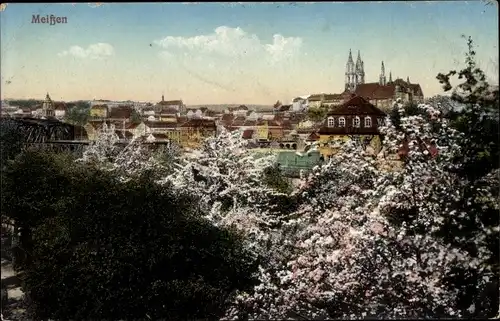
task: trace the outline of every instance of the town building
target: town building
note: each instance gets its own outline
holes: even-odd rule
[[[155,108],[155,112],[156,114],[160,114],[164,113],[164,111],[168,110],[175,109],[177,113],[185,114],[184,113],[186,112],[186,107],[182,100],[175,100],[165,101],[164,99],[164,95],[162,95],[162,100],[156,104]]]
[[[103,119],[108,117],[108,110],[109,112],[108,105],[106,104],[95,104],[90,107],[90,117],[93,118]]]
[[[321,153],[325,158],[330,156],[337,152],[337,148],[335,146],[337,142],[344,142],[350,139],[357,139],[364,142],[366,146],[371,148],[373,152],[378,154],[382,148],[381,144],[382,140],[378,127],[384,124],[387,114],[363,98],[353,94],[352,98],[340,106],[331,110],[327,115],[321,127],[318,132],[319,136],[319,149]]]

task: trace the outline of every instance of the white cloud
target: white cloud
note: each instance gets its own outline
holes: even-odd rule
[[[97,43],[89,45],[87,49],[85,49],[79,46],[73,46],[66,50],[59,53],[58,56],[62,57],[65,56],[73,56],[77,58],[81,58],[83,59],[87,58],[92,59],[98,59],[106,57],[113,56],[114,54],[114,48],[110,44],[104,43]]]
[[[211,54],[215,54],[228,57],[246,57],[265,54],[270,58],[275,61],[291,57],[299,51],[302,44],[302,39],[297,37],[285,37],[279,34],[274,34],[272,43],[265,43],[254,34],[249,34],[239,27],[235,28],[224,26],[220,26],[215,29],[213,33],[205,35],[201,35],[190,37],[182,37],[168,36],[160,40],[153,41],[157,45],[170,51],[173,55],[173,50],[180,52],[187,52]]]

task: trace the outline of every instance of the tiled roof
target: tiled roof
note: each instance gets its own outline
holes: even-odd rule
[[[283,128],[284,129],[290,130],[293,129],[292,122],[289,120],[283,120],[285,121],[281,122],[281,125]]]
[[[283,111],[289,111],[292,106],[293,105],[283,105],[279,107],[279,111],[285,112]]]
[[[397,85],[403,88],[403,91],[408,88],[411,88],[415,96],[423,96],[422,90],[419,84],[412,84],[407,82],[402,79],[398,78],[392,82],[385,85],[381,85],[378,83],[369,83],[357,85],[355,90],[355,94],[362,97],[370,99],[389,99],[395,96],[396,85]]]
[[[62,102],[54,102],[53,105],[54,105],[54,109],[57,110],[66,110],[67,108],[66,103]]]
[[[178,123],[159,121],[147,121],[143,123],[150,128],[176,128],[178,127]]]
[[[134,107],[128,106],[117,106],[119,107],[110,108],[108,117],[111,118],[123,119],[127,119],[131,117],[132,116],[133,108]]]
[[[342,99],[342,95],[340,94],[325,94],[324,96],[324,100],[327,101]]]
[[[180,127],[195,127],[214,128],[215,130],[216,126],[215,121],[211,120],[201,119],[191,119],[187,121],[180,125]]]
[[[395,84],[389,84],[384,86],[377,83],[366,83],[364,84],[360,84],[356,86],[355,93],[358,96],[364,97],[366,99],[389,99],[395,96]]]
[[[355,96],[340,106],[333,109],[327,115],[376,115],[385,116],[386,114],[381,110],[376,107],[370,103],[365,99],[359,96]]]
[[[234,115],[230,114],[223,114],[223,116],[221,118],[222,121],[233,121],[235,117]]]
[[[317,140],[321,137],[317,134],[318,133],[312,132],[307,139],[308,141]]]
[[[245,139],[251,139],[253,136],[254,130],[250,129],[246,129],[248,130],[244,130],[243,135],[242,133],[242,138]]]
[[[245,120],[240,120],[236,119],[232,121],[231,124],[232,127],[237,126],[244,126]]]
[[[178,116],[177,119],[177,123],[180,123],[188,121],[188,120],[187,116]]]
[[[164,140],[164,139],[168,139],[168,136],[166,134],[158,133],[154,133],[152,134],[155,139]]]
[[[158,105],[165,106],[176,106],[183,105],[183,104],[182,100],[172,100],[170,101],[162,101],[158,102]]]
[[[311,95],[308,99],[309,102],[314,101],[321,101],[323,96],[323,94],[315,94]]]
[[[129,129],[134,129],[138,127],[140,125],[136,123],[130,123],[124,128]]]
[[[271,127],[279,127],[281,126],[280,122],[273,120],[269,120],[268,122],[268,126]]]
[[[174,107],[164,106],[160,106],[160,108],[157,108],[156,111],[157,114],[165,114],[172,115],[178,113],[178,110]]]

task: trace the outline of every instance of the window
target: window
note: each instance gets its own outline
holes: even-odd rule
[[[360,127],[360,119],[357,115],[353,120],[353,126],[356,127]]]
[[[365,116],[364,123],[364,127],[371,127],[372,125],[372,121],[371,117],[367,116],[366,118]]]
[[[345,127],[345,119],[344,117],[340,117],[339,120],[339,127]]]
[[[328,120],[328,127],[335,127],[335,119],[333,117],[329,117]]]

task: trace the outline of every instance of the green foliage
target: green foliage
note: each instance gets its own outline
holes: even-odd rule
[[[237,289],[245,289],[253,284],[252,274],[255,270],[257,262],[242,248],[240,236],[233,231],[218,228],[202,218],[195,201],[189,196],[174,194],[170,188],[157,185],[148,177],[142,176],[124,183],[113,174],[92,167],[74,163],[70,157],[30,151],[21,155],[8,165],[2,179],[2,209],[2,215],[14,219],[30,231],[31,243],[29,249],[31,260],[22,266],[25,277],[24,289],[32,303],[34,318],[63,320],[116,319],[153,319],[220,318],[225,310],[227,299]]]
[[[15,124],[11,121],[7,119],[0,119],[0,160],[2,168],[6,163],[6,161],[12,159],[21,152],[23,146],[24,138],[22,134],[18,131]]]
[[[90,103],[83,101],[76,101],[78,102],[68,104],[70,106],[66,113],[65,118],[66,121],[75,125],[79,125],[83,126],[87,123],[90,117]]]
[[[411,116],[418,115],[422,114],[422,109],[418,108],[418,104],[414,102],[407,102],[404,106],[405,111],[406,109],[407,116]],[[397,107],[394,107],[389,114],[392,124],[398,129],[400,129],[400,125],[401,121],[400,120],[401,116],[397,109]]]
[[[142,119],[140,114],[136,110],[132,110],[131,117],[130,121],[135,124],[138,124],[142,122]]]
[[[452,91],[451,99],[465,105],[465,109],[452,115],[452,119],[454,127],[465,134],[467,146],[464,146],[464,153],[459,160],[466,165],[461,170],[462,175],[471,180],[481,177],[492,170],[499,168],[499,160],[500,156],[498,143],[499,123],[499,94],[498,85],[496,88],[489,85],[486,79],[484,72],[476,65],[474,48],[472,40],[470,36],[467,40],[468,50],[466,57],[466,67],[458,72],[453,70],[446,74],[439,74],[437,78],[443,86],[444,91]],[[450,77],[457,75],[462,82],[453,89],[450,83]]]
[[[326,108],[320,107],[310,107],[309,109],[308,107],[307,115],[310,120],[314,122],[318,122],[323,120],[326,116],[328,111]]]
[[[480,191],[490,189],[492,183],[484,180],[485,175],[499,169],[500,156],[498,143],[499,123],[498,113],[499,103],[498,87],[494,88],[487,83],[485,74],[476,64],[473,42],[470,36],[467,40],[468,49],[465,62],[467,66],[458,72],[453,70],[446,74],[439,74],[437,78],[443,86],[444,91],[452,91],[451,100],[464,105],[463,109],[449,114],[453,127],[465,134],[461,145],[463,152],[455,161],[462,166],[453,169],[468,182],[464,192],[465,197],[457,206],[457,211],[462,211],[468,213],[466,217],[458,222],[448,222],[442,232],[445,238],[452,244],[459,236],[464,236],[471,241],[460,245],[473,255],[477,255],[474,245],[476,233],[480,235],[482,231],[497,228],[500,224],[500,218],[498,214],[498,204],[486,203]],[[497,277],[482,291],[476,287],[476,276],[482,272],[477,270],[465,271],[458,275],[456,281],[462,288],[462,306],[467,307],[475,303],[475,312],[464,311],[464,315],[472,317],[493,317],[498,311],[499,286],[498,279],[500,275],[498,249],[500,245],[498,234],[493,233],[487,240],[489,253],[483,255],[489,256],[488,264],[493,267]],[[457,76],[460,82],[454,89],[450,83],[450,76]],[[500,186],[496,186],[497,192]]]
[[[272,188],[278,192],[282,193],[287,194],[291,193],[292,189],[292,185],[290,179],[284,176],[279,166],[275,165],[266,169],[264,172],[263,183]]]
[[[9,104],[12,106],[16,106],[22,108],[27,108],[34,109],[37,105],[41,105],[43,102],[43,100],[29,99],[18,99],[16,100],[9,100]]]

